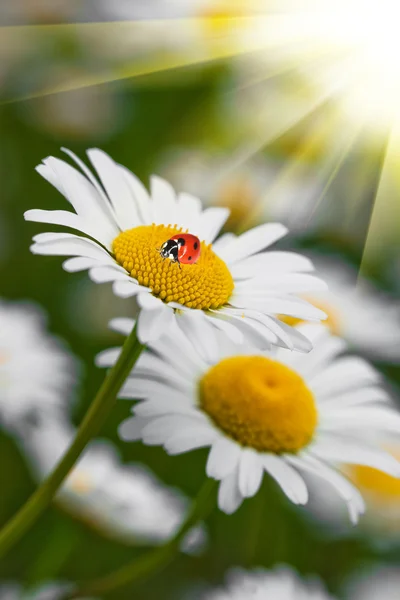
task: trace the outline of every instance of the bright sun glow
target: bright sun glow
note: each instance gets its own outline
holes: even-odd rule
[[[276,10],[271,14],[268,5],[268,14],[260,15],[256,28],[256,35],[259,41],[264,39],[270,62],[296,66],[312,86],[340,99],[344,112],[351,117],[369,121],[372,126],[379,128],[397,118],[400,104],[400,42],[399,27],[400,5],[397,0],[364,1],[360,0],[320,0],[312,2],[306,0],[302,2],[282,2],[276,5]]]

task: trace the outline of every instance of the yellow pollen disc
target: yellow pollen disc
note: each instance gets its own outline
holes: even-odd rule
[[[223,432],[244,446],[253,448],[259,451],[278,453],[294,453],[308,445],[312,438],[317,424],[317,411],[313,395],[301,377],[285,365],[271,359],[260,356],[236,356],[223,360],[214,366],[205,374],[200,382],[200,406]]]
[[[305,298],[310,302],[317,308],[321,309],[323,311],[327,314],[327,319],[321,322],[328,327],[333,335],[341,335],[341,321],[340,316],[336,308],[327,302],[318,300],[317,301],[312,298]],[[301,319],[295,317],[284,315],[279,315],[279,319],[288,325],[295,326],[301,323],[306,322]]]
[[[162,244],[176,234],[186,233],[175,227],[154,224],[149,226],[140,226],[120,233],[113,243],[113,250],[116,261],[128,271],[130,275],[142,285],[150,288],[155,296],[166,302],[176,302],[187,307],[197,309],[216,309],[226,304],[234,288],[233,280],[227,265],[213,251],[210,245],[201,242],[201,250],[199,260],[194,264],[181,264],[173,263],[169,258],[163,259],[158,251]]]

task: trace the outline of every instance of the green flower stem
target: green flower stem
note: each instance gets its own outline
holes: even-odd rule
[[[4,527],[0,533],[0,558],[19,540],[45,510],[68,474],[79,458],[90,439],[97,434],[115,404],[117,395],[123,384],[140,355],[144,347],[138,340],[136,326],[127,338],[117,361],[106,377],[84,418],[78,430],[74,441],[55,469],[37,489],[21,509]]]
[[[130,584],[140,582],[150,577],[170,563],[178,552],[182,541],[189,530],[201,520],[205,518],[215,505],[215,491],[218,483],[211,479],[207,479],[193,503],[192,508],[187,518],[172,539],[164,545],[155,549],[108,575],[102,578],[92,581],[64,597],[64,600],[71,600],[82,597],[103,595]]]

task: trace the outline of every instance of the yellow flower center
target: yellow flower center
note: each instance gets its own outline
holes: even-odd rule
[[[350,478],[356,485],[358,487],[368,493],[372,494],[375,498],[379,497],[382,501],[386,500],[399,502],[400,498],[400,479],[393,477],[373,468],[359,465],[355,465],[347,468],[346,471]],[[400,458],[399,452],[397,451],[397,458]],[[396,455],[393,451],[392,454]]]
[[[237,178],[224,183],[216,190],[215,204],[219,206],[225,207],[230,209],[230,216],[225,224],[225,228],[230,231],[234,231],[241,227],[245,219],[251,225],[254,220],[253,216],[257,198],[257,192],[251,181],[245,178]]]
[[[120,233],[113,243],[113,250],[116,261],[128,271],[130,275],[142,285],[150,288],[154,296],[158,297],[165,302],[176,302],[189,308],[202,309],[216,309],[227,303],[234,287],[233,279],[227,266],[213,251],[210,245],[201,242],[201,250],[199,258],[195,264],[180,264],[174,263],[169,259],[163,259],[158,250],[162,244],[176,234],[185,232],[175,226],[153,225],[147,226],[140,226]]]
[[[313,299],[314,298],[305,298],[310,301],[315,307],[320,309],[327,314],[327,319],[323,321],[323,324],[328,327],[333,335],[341,335],[341,321],[340,316],[336,308],[327,302]],[[306,321],[295,317],[284,315],[279,315],[279,319],[288,325],[295,326]]]
[[[312,439],[317,423],[317,411],[313,395],[301,377],[287,366],[269,358],[258,356],[235,356],[223,360],[209,369],[200,382],[200,406],[220,429],[243,446],[253,448],[259,451],[279,453],[295,453],[307,445]]]
[[[68,482],[68,487],[73,491],[79,495],[83,495],[87,494],[91,491],[93,487],[90,475],[88,473],[84,472],[78,470],[77,472],[73,472]]]

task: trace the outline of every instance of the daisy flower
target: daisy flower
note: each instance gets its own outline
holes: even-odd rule
[[[237,156],[224,156],[195,149],[184,148],[171,151],[163,158],[160,171],[168,177],[175,187],[186,190],[197,196],[202,194],[207,198],[210,205],[230,208],[230,215],[225,226],[234,231],[242,228],[243,223],[252,226],[263,220],[280,221],[290,229],[291,234],[309,233],[317,224],[313,221],[309,222],[314,205],[322,190],[322,185],[311,175],[309,167],[305,164],[301,166],[297,162],[297,173],[286,171],[283,162],[260,155],[254,156],[243,162],[247,149],[243,147],[236,152]]]
[[[61,225],[80,231],[83,235],[50,232],[36,235],[31,251],[38,254],[72,256],[63,265],[67,271],[89,270],[90,277],[96,282],[113,282],[114,293],[124,297],[136,296],[141,309],[138,321],[138,334],[142,344],[155,339],[170,327],[175,318],[187,333],[194,333],[207,322],[231,335],[236,341],[241,341],[244,334],[263,347],[273,344],[281,344],[292,349],[310,350],[310,343],[302,335],[276,320],[276,313],[309,320],[325,319],[325,314],[302,299],[297,298],[297,294],[325,289],[325,283],[308,272],[314,268],[308,259],[293,253],[265,250],[286,234],[286,228],[276,222],[261,225],[237,237],[229,233],[215,240],[230,211],[224,208],[212,207],[202,210],[201,201],[185,192],[177,195],[168,182],[158,177],[151,177],[151,195],[131,172],[116,163],[101,150],[88,150],[88,155],[101,181],[101,185],[89,170],[76,156],[68,152],[81,168],[84,175],[63,161],[49,156],[38,168],[38,172],[61,192],[73,206],[76,212],[64,211],[30,210],[24,214],[27,220]],[[195,264],[178,264],[161,257],[159,249],[170,237],[189,232],[200,239],[200,257]]]
[[[320,307],[329,316],[324,324],[331,328],[333,332],[347,340],[351,347],[359,352],[368,354],[371,358],[396,363],[400,362],[400,303],[387,295],[377,290],[372,283],[360,277],[355,269],[346,262],[337,258],[310,255],[311,259],[326,282],[328,286],[327,290],[306,296],[314,305]],[[295,324],[299,320],[284,317],[285,323]]]
[[[0,300],[0,422],[10,429],[17,430],[22,426],[25,419],[32,419],[43,413],[59,413],[65,409],[71,389],[75,382],[76,363],[60,342],[46,331],[44,314],[33,304],[23,303],[14,303]]]
[[[188,504],[187,498],[177,490],[163,485],[151,471],[140,465],[132,464],[122,464],[113,445],[105,441],[96,441],[91,443],[64,483],[57,498],[62,507],[94,528],[126,543],[160,544],[170,538],[179,527],[184,518]],[[71,444],[75,434],[73,428],[64,421],[44,418],[26,428],[21,442],[37,478],[42,480],[49,474]],[[198,527],[191,530],[184,541],[183,549],[190,552],[199,550],[205,541],[206,535],[204,529]]]
[[[364,573],[359,573],[353,577],[347,586],[346,592],[344,596],[346,600],[398,600],[400,587],[400,570],[397,565],[379,565],[372,568],[369,566]]]
[[[277,568],[272,571],[268,571],[264,569],[258,569],[250,571],[245,571],[241,569],[232,569],[228,574],[226,584],[224,588],[207,593],[200,598],[203,600],[260,600],[270,598],[273,600],[333,600],[332,596],[329,595],[319,581],[315,579],[304,580],[295,572],[290,568],[285,566]]]
[[[323,325],[300,325],[301,332],[312,340],[315,349],[308,354],[293,353],[283,349],[262,352],[253,346],[237,345],[221,335],[216,346],[207,354],[209,332],[204,328],[193,345],[177,327],[170,336],[164,336],[142,355],[122,389],[121,398],[142,399],[133,409],[134,415],[122,424],[119,435],[125,440],[140,440],[149,445],[163,445],[169,454],[178,454],[202,447],[210,448],[206,469],[207,475],[219,481],[218,506],[227,514],[233,513],[246,497],[254,496],[260,487],[264,472],[275,479],[289,499],[296,504],[306,504],[309,492],[302,473],[313,473],[334,489],[347,505],[353,523],[365,509],[361,494],[335,467],[337,462],[369,465],[393,476],[400,476],[400,464],[380,447],[378,440],[388,432],[400,435],[400,415],[388,406],[388,398],[381,388],[378,373],[363,360],[355,357],[339,356],[345,345],[341,339],[333,336]],[[112,366],[119,355],[119,348],[104,351],[98,358],[99,366]],[[128,335],[133,323],[118,320],[111,325]]]

